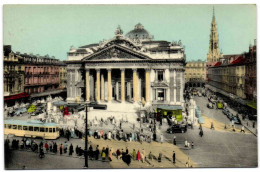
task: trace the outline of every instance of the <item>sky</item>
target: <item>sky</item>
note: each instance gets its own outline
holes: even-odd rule
[[[12,45],[13,52],[29,53],[53,56],[58,59],[63,60],[67,60],[67,53],[72,45],[77,47],[94,43],[98,43],[104,39],[107,40],[112,38],[117,27],[119,24],[125,34],[134,28],[137,23],[142,23],[144,27],[150,34],[154,35],[154,40],[166,40],[171,42],[181,40],[186,52],[187,61],[200,59],[206,60],[209,47],[209,40],[211,24],[213,12],[213,4],[209,5],[4,5],[3,12],[3,25],[4,29],[3,34],[3,41],[4,45]],[[248,51],[249,44],[253,44],[257,37],[256,18],[256,5],[214,5],[218,31],[219,35],[219,45],[222,50],[223,54],[236,54]]]

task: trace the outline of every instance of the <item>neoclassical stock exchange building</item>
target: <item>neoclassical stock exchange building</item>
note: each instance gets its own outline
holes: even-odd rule
[[[184,82],[185,53],[180,40],[179,42],[158,41],[154,40],[147,30],[145,30],[143,25],[138,23],[135,28],[124,36],[120,26],[116,29],[114,38],[108,40],[102,41],[98,44],[90,44],[77,48],[72,47],[68,53],[67,68],[67,102],[84,101],[96,101],[102,103],[140,103],[143,99],[149,105],[184,105],[183,94],[185,80]]]

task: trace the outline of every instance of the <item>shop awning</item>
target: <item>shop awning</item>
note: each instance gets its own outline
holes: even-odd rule
[[[180,105],[161,105],[156,108],[167,110],[182,110],[182,106]]]
[[[22,93],[21,93],[14,95],[8,96],[4,96],[4,101],[11,100],[13,100],[23,98],[29,97],[30,95],[25,92]]]

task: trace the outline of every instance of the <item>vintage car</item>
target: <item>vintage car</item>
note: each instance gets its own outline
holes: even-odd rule
[[[187,130],[187,126],[186,125],[176,124],[177,125],[173,125],[167,129],[167,133],[185,133]]]

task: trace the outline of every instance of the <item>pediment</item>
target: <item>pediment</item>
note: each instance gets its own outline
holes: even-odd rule
[[[91,55],[82,59],[82,61],[110,61],[110,60],[114,61],[136,60],[146,60],[150,59],[149,57],[138,52],[134,50],[118,45],[113,45],[111,46],[106,48]]]

